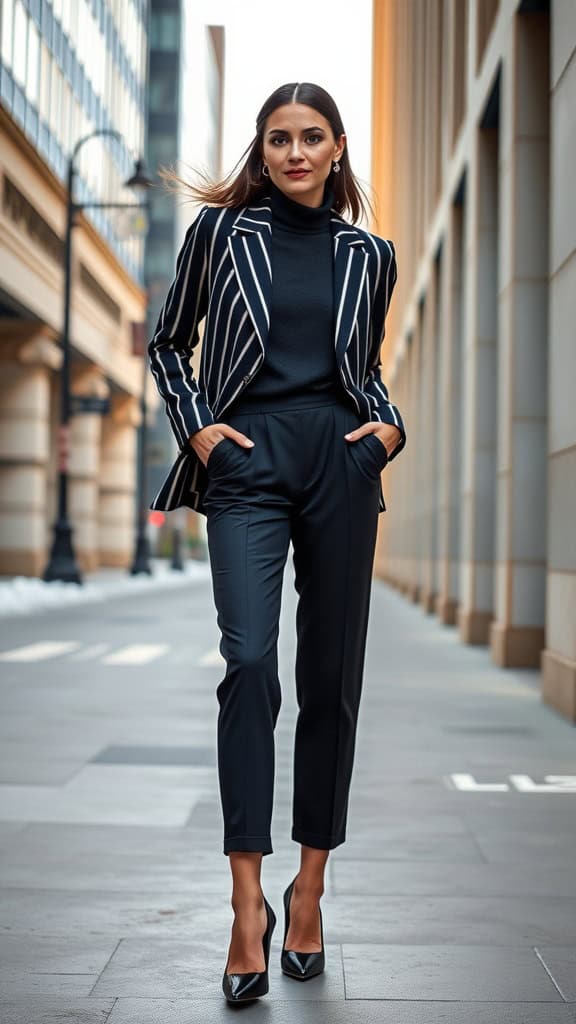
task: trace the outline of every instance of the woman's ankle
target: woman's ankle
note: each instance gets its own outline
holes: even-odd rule
[[[235,913],[250,910],[260,911],[264,904],[264,896],[261,888],[256,886],[243,887],[234,888],[231,895],[231,905]]]
[[[324,879],[299,872],[294,881],[294,889],[299,896],[303,896],[310,899],[320,900],[324,892]]]

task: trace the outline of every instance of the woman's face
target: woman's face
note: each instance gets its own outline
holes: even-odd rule
[[[331,170],[333,161],[338,160],[344,151],[346,138],[344,134],[335,140],[330,123],[315,109],[304,104],[290,103],[277,108],[266,120],[263,136],[263,162],[268,166],[270,178],[279,189],[288,196],[305,205],[319,206],[323,198],[324,184]]]

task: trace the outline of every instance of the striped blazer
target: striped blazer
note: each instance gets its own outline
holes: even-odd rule
[[[272,288],[272,216],[269,198],[265,196],[254,205],[238,208],[203,206],[188,230],[177,258],[176,273],[162,307],[149,349],[151,368],[179,447],[176,459],[151,508],[168,510],[185,505],[204,514],[203,500],[208,472],[188,441],[194,432],[221,419],[224,412],[253,378],[264,360],[269,329]],[[330,222],[333,243],[334,297],[334,339],[336,363],[343,385],[363,422],[376,421],[397,425],[403,437],[389,458],[396,458],[407,440],[401,417],[380,377],[380,349],[384,334],[384,321],[397,275],[394,244],[351,224],[333,209]],[[205,316],[200,364],[195,375],[190,359],[199,340],[198,326]],[[380,484],[379,511],[386,509]]]

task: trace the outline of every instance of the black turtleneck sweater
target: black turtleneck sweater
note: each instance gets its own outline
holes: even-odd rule
[[[256,374],[230,407],[229,412],[270,411],[332,403],[345,397],[337,367],[335,354],[333,300],[333,246],[330,225],[330,213],[334,200],[333,191],[327,187],[321,207],[310,207],[289,198],[270,181],[269,190],[272,213],[272,289],[270,325],[264,360]]]

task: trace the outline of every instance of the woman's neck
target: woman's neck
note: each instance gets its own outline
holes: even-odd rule
[[[301,232],[317,232],[326,230],[329,226],[331,211],[334,200],[333,192],[329,185],[325,184],[323,200],[320,206],[312,207],[299,202],[286,194],[272,182],[269,183],[269,191],[273,220],[276,224],[289,230]]]

